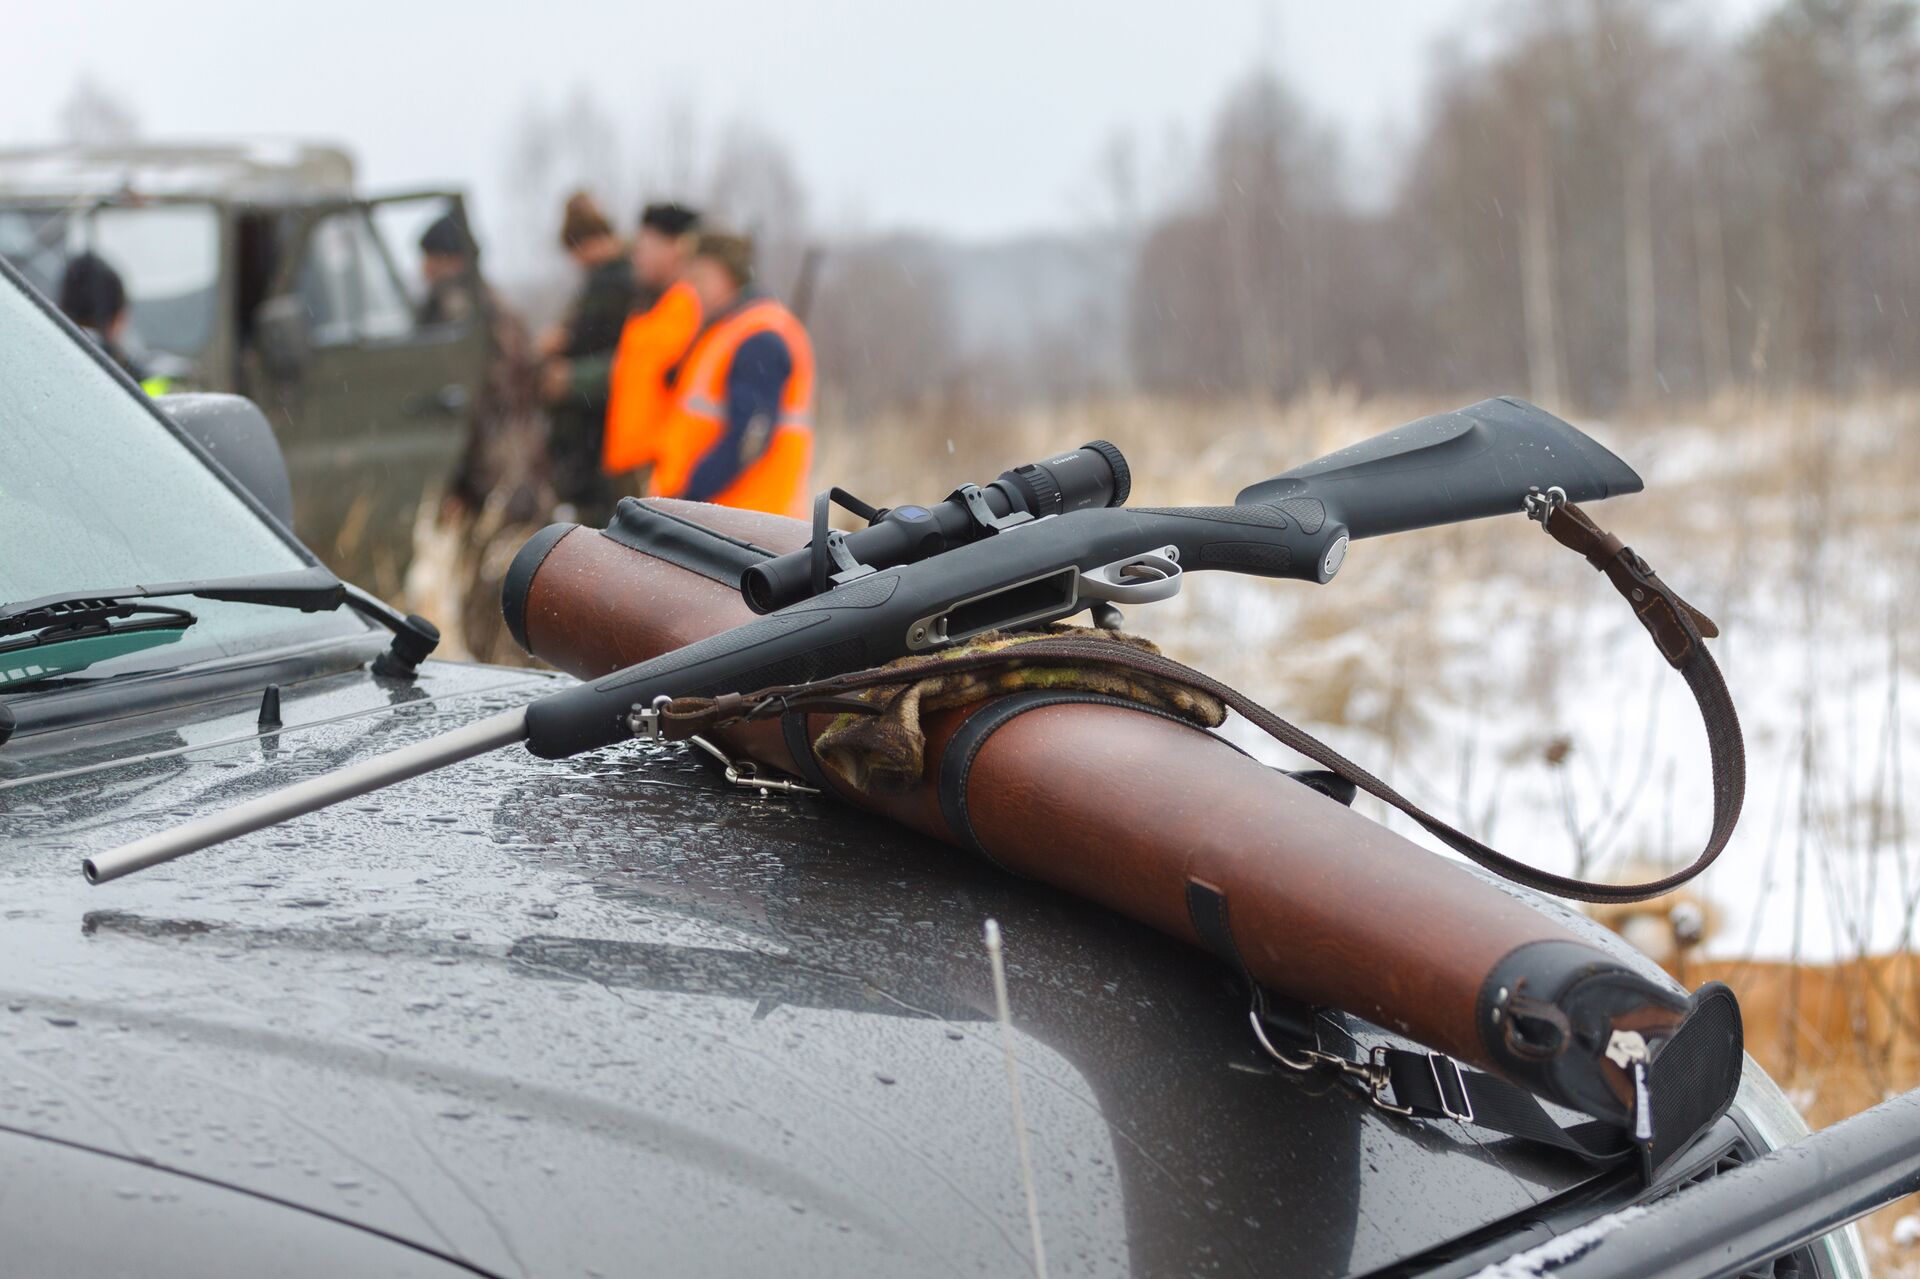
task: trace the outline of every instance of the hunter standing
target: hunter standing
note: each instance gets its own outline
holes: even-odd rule
[[[161,394],[165,388],[154,385],[143,367],[129,354],[123,341],[129,328],[128,296],[120,273],[102,258],[88,251],[73,257],[65,267],[59,290],[59,307],[103,353],[151,394]]]
[[[673,380],[673,403],[662,437],[652,487],[655,494],[789,515],[802,514],[813,444],[812,423],[814,364],[811,343],[799,319],[755,283],[753,243],[744,236],[710,233],[701,235],[687,269],[687,281],[700,301],[705,323]]]
[[[698,296],[683,277],[698,238],[699,216],[694,210],[675,203],[654,203],[643,209],[631,259],[639,287],[640,306],[625,324],[611,367],[601,462],[603,473],[618,485],[632,485],[623,478],[657,460],[660,438],[673,402],[668,376],[680,363],[700,330],[701,310]]]
[[[447,214],[428,226],[419,240],[421,275],[427,291],[415,317],[422,327],[481,324],[487,338],[485,375],[471,406],[468,439],[444,503],[446,516],[473,515],[490,501],[501,507],[510,521],[529,519],[538,508],[537,443],[541,427],[528,332],[516,312],[496,295],[480,271],[480,250],[460,214]]]
[[[581,191],[567,201],[560,237],[562,246],[583,272],[583,281],[564,321],[541,337],[540,354],[545,361],[541,387],[550,415],[549,457],[552,483],[559,501],[574,508],[569,518],[590,525],[602,525],[610,519],[616,495],[600,468],[607,398],[604,380],[592,379],[585,385],[574,373],[596,359],[610,356],[620,341],[622,328],[637,301],[637,289],[633,269],[607,218],[590,196]]]

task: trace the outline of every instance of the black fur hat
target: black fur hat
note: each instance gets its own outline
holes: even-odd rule
[[[84,252],[68,261],[61,283],[59,304],[62,311],[78,325],[105,332],[126,306],[127,295],[120,274],[103,259],[90,252]]]
[[[640,226],[668,236],[681,236],[699,230],[701,220],[698,212],[682,204],[671,202],[646,204],[640,218]]]

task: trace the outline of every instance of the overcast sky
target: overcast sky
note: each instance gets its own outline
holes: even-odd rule
[[[1132,130],[1150,160],[1171,130],[1197,138],[1225,88],[1256,62],[1270,62],[1341,135],[1360,182],[1378,181],[1392,142],[1418,113],[1436,40],[1475,37],[1502,13],[1501,0],[1183,0],[909,2],[905,0],[464,1],[333,0],[317,5],[168,0],[163,4],[21,1],[8,7],[0,146],[52,140],[59,108],[78,76],[89,75],[135,109],[147,137],[287,136],[344,142],[370,188],[452,181],[474,190],[482,206],[503,199],[503,143],[530,100],[552,105],[583,84],[617,117],[629,147],[643,146],[666,101],[691,100],[708,128],[748,115],[785,140],[821,214],[881,228],[908,227],[978,237],[1084,224],[1097,206],[1096,156],[1117,129]],[[1710,0],[1724,23],[1749,16],[1764,0]]]

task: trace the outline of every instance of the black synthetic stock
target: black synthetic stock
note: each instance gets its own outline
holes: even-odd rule
[[[1561,419],[1517,398],[1503,397],[1416,421],[1243,489],[1236,503],[1278,506],[1301,499],[1317,499],[1354,539],[1516,512],[1529,488],[1559,486],[1573,502],[1588,502],[1642,490],[1640,477],[1618,457]]]
[[[1559,486],[1577,501],[1637,490],[1641,482],[1625,464],[1565,423],[1520,401],[1498,400],[1414,423],[1246,490],[1234,506],[1167,508],[1082,507],[871,574],[766,615],[753,623],[535,703],[527,710],[528,746],[535,754],[558,758],[628,737],[627,713],[662,696],[705,696],[819,679],[955,643],[987,630],[1058,620],[1083,610],[1073,572],[1095,570],[1171,546],[1181,566],[1325,582],[1339,569],[1347,538],[1497,514],[1519,514],[1529,487]]]

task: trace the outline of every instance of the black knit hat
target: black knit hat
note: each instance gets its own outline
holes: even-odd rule
[[[700,216],[697,211],[678,203],[664,202],[645,205],[640,218],[640,226],[668,236],[681,236],[698,230],[700,226]]]
[[[84,252],[68,261],[61,283],[59,302],[61,310],[78,325],[104,332],[126,307],[126,292],[120,274],[103,259],[90,252]]]
[[[463,220],[450,212],[429,225],[419,239],[419,247],[423,254],[434,256],[478,257],[478,250]]]

